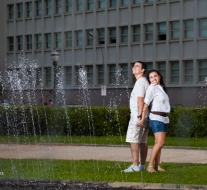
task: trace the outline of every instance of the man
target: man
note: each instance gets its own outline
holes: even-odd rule
[[[129,142],[130,144],[132,156],[132,161],[133,161],[132,165],[127,168],[122,172],[136,172],[140,171],[145,170],[145,165],[148,149],[148,147],[147,142],[149,129],[148,128],[148,120],[146,117],[143,126],[138,126],[138,122],[142,117],[142,111],[144,103],[144,98],[147,88],[149,84],[147,80],[144,76],[144,74],[146,70],[146,64],[140,61],[137,61],[134,65],[132,69],[132,73],[133,73],[136,79],[136,82],[130,96],[130,108],[131,116],[128,127],[126,138],[126,142]],[[140,155],[140,163],[138,166],[139,160],[139,153]]]

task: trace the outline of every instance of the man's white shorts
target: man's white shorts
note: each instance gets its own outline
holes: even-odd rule
[[[148,119],[146,118],[144,122],[144,125],[140,127],[140,126],[136,125],[138,124],[138,118],[134,117],[131,117],[129,122],[126,138],[126,142],[133,143],[147,143],[148,135],[149,131],[148,124]]]

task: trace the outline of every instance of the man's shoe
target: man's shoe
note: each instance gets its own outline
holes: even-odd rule
[[[140,171],[139,166],[136,166],[132,165],[130,166],[126,169],[121,172],[123,172],[127,173],[134,172],[139,172]]]

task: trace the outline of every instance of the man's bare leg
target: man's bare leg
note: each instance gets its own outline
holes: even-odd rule
[[[141,143],[140,146],[140,163],[141,165],[145,165],[148,151],[148,145],[145,143]]]
[[[130,143],[131,146],[132,160],[134,166],[138,166],[139,160],[139,150],[138,143]]]

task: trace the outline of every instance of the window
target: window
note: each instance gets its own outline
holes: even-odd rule
[[[109,0],[109,6],[112,7],[116,7],[117,2],[115,1],[117,0]]]
[[[36,4],[36,16],[41,16],[42,14],[42,2],[41,1],[37,1]]]
[[[51,86],[51,68],[50,67],[46,67],[45,70],[45,85],[47,86]]]
[[[153,69],[153,63],[151,62],[146,62],[147,68],[145,72],[146,73],[151,70]]]
[[[166,2],[166,0],[158,0],[158,2]]]
[[[55,47],[57,48],[61,48],[62,46],[62,36],[60,32],[59,33],[55,33]]]
[[[82,32],[83,31],[77,31],[76,34],[76,45],[78,46],[82,46],[83,45]]]
[[[110,29],[109,30],[109,43],[116,43],[116,28],[112,28]]]
[[[173,21],[175,22],[171,22],[171,39],[179,39],[180,37],[180,22],[178,21]]]
[[[120,76],[119,83],[122,85],[127,85],[128,81],[128,65],[126,64],[120,64],[120,70],[121,74],[120,72],[121,75]]]
[[[56,14],[61,14],[62,12],[62,0],[56,0],[55,4],[56,6]]]
[[[72,85],[72,70],[71,66],[67,66],[69,67],[65,67],[65,85],[70,86]]]
[[[87,45],[93,45],[93,37],[94,36],[90,35],[90,33],[93,34],[93,30],[87,30]]]
[[[207,76],[207,60],[200,60],[199,63],[199,80],[200,82],[204,82]]]
[[[23,50],[23,37],[21,36],[17,36],[17,50],[21,50],[19,51]]]
[[[88,85],[93,85],[93,66],[86,66],[87,76]]]
[[[45,47],[47,48],[51,48],[51,34],[45,34]]]
[[[18,19],[23,18],[23,4],[21,3],[22,4],[17,4],[17,17]]]
[[[70,32],[66,32],[66,47],[72,47],[72,31],[68,31]]]
[[[66,12],[71,13],[72,11],[72,0],[66,0]]]
[[[164,62],[158,62],[157,65],[158,70],[163,77],[164,82],[166,82],[166,63]]]
[[[177,61],[173,61],[175,62],[171,62],[171,83],[179,83],[179,62]]]
[[[146,0],[146,3],[153,3],[155,1],[153,0]]]
[[[121,27],[121,43],[127,43],[128,41],[128,27]]]
[[[75,71],[76,74],[75,79],[76,79],[75,83],[77,86],[84,85],[86,84],[83,84],[83,82],[86,83],[85,81],[85,77],[87,76],[83,75],[83,76],[84,77],[80,76],[81,71],[83,71],[82,66],[77,66],[75,67],[76,73]]]
[[[99,84],[104,84],[104,66],[102,65],[98,65],[100,66],[97,66],[98,73],[97,78],[98,76],[98,84],[101,85]]]
[[[152,41],[153,39],[153,24],[146,24],[145,27],[145,35],[146,41]]]
[[[77,0],[77,4],[76,5],[77,7],[77,11],[83,11],[83,0]]]
[[[133,3],[134,4],[141,4],[141,0],[134,0]]]
[[[133,26],[133,42],[140,42],[140,26]]]
[[[42,85],[42,77],[41,68],[37,68],[36,71],[36,86],[38,86],[38,87]]]
[[[166,23],[158,23],[158,41],[165,41],[166,39]]]
[[[128,6],[129,1],[127,0],[121,0],[121,5],[124,6]]]
[[[98,8],[100,9],[104,9],[105,7],[105,0],[98,0]]]
[[[103,29],[98,29],[98,39],[100,44],[105,44],[105,30]]]
[[[45,14],[47,15],[51,15],[52,13],[52,1],[50,0],[45,0]]]
[[[193,38],[194,36],[194,26],[193,28],[194,23],[193,20],[188,20],[186,21],[185,22],[185,38]]]
[[[8,51],[13,51],[14,49],[14,38],[12,37],[8,37]]]
[[[8,5],[8,19],[13,19],[14,17],[14,9],[13,5]]]
[[[193,81],[193,61],[185,61],[184,64],[184,82],[188,83],[192,83]]]
[[[93,10],[94,8],[94,0],[87,0],[87,10]]]
[[[41,49],[42,47],[42,36],[43,35],[39,34],[37,35],[36,36],[36,49]]]
[[[114,85],[116,84],[116,65],[109,65],[109,84]]]
[[[32,2],[28,2],[30,3],[26,3],[26,16],[29,18],[33,17],[32,16]]]
[[[26,38],[27,50],[32,50],[32,35],[27,35]]]
[[[199,22],[199,37],[207,37],[207,19],[206,18],[204,19],[200,19]]]

